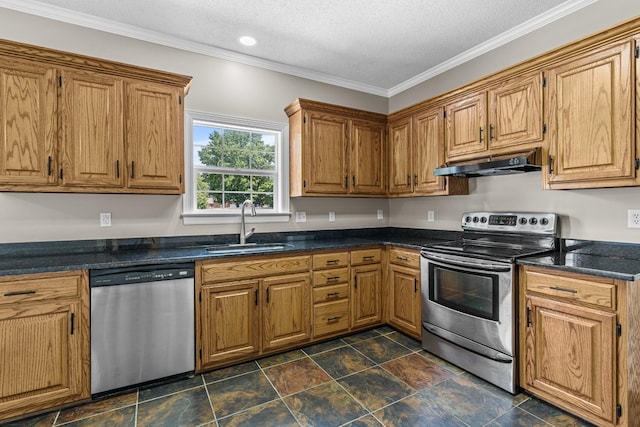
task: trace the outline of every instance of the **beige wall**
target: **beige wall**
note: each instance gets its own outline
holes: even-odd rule
[[[390,99],[361,93],[307,80],[58,22],[3,9],[0,15],[0,37],[194,76],[191,92],[186,100],[186,109],[286,123],[283,107],[297,97],[302,97],[384,113],[394,111],[468,82],[565,43],[640,14],[640,3],[623,0],[602,0],[575,15],[475,60]],[[563,233],[565,237],[640,242],[640,230],[626,229],[626,208],[640,208],[640,188],[597,190],[542,191],[540,173],[517,176],[471,179],[471,195],[463,196],[388,200],[323,198],[291,200],[292,211],[307,211],[307,222],[303,224],[289,223],[257,224],[258,231],[268,231],[374,227],[386,225],[458,230],[461,212],[480,209],[554,211],[563,215]],[[177,196],[0,193],[0,243],[10,242],[234,233],[239,229],[237,225],[184,226],[180,218],[182,199]],[[113,212],[113,228],[98,228],[98,212]],[[435,210],[436,222],[426,223],[426,210]],[[328,223],[328,211],[336,211],[336,222]],[[376,209],[384,209],[384,220],[376,220]]]

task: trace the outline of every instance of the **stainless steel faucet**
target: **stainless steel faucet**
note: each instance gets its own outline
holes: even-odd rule
[[[250,216],[256,216],[256,211],[255,206],[252,200],[248,199],[243,202],[241,206],[240,239],[240,245],[246,244],[246,239],[253,235],[255,231],[255,226],[250,231],[245,233],[245,207],[250,205],[251,209]]]

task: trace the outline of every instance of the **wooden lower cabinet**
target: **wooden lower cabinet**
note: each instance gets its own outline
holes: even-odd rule
[[[381,289],[382,281],[382,270],[380,262],[375,264],[352,267],[352,277],[353,281],[351,299],[351,329],[369,326],[380,323],[382,319]]]
[[[80,271],[0,277],[0,397],[0,420],[79,401],[90,398],[89,381],[89,303],[87,273]]]
[[[267,351],[309,341],[311,337],[310,312],[310,283],[309,272],[304,274],[290,275],[264,279],[262,283],[262,293],[265,299],[263,307],[263,350]]]
[[[232,360],[239,357],[252,356],[258,356],[260,349],[260,321],[259,288],[260,284],[258,280],[249,280],[214,286],[204,286],[201,291],[201,319],[209,319],[204,326],[207,332],[202,335],[202,350],[201,363],[205,365]]]
[[[389,252],[388,283],[388,322],[396,328],[418,339],[421,339],[421,277],[419,268],[420,258],[419,251],[391,248]]]
[[[633,290],[639,283],[569,273],[532,267],[522,267],[520,274],[521,301],[520,312],[520,385],[530,393],[579,416],[599,426],[636,426],[639,398],[633,388],[639,386],[640,374],[629,348],[630,340],[635,340],[639,321],[633,311],[628,309],[633,301],[637,301],[639,293]]]
[[[313,294],[312,298],[313,308],[313,338],[324,338],[349,331],[350,326],[349,307],[350,295],[349,276],[349,252],[322,253],[313,255]]]

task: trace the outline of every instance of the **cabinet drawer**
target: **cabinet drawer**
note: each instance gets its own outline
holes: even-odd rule
[[[330,286],[326,286],[318,288],[314,288],[313,293],[313,303],[319,303],[333,301],[340,299],[348,298],[349,294],[349,285],[346,283],[337,285]]]
[[[373,263],[377,263],[381,262],[381,249],[367,249],[365,250],[355,250],[351,252],[351,265],[369,264]]]
[[[331,268],[348,266],[349,258],[348,252],[339,252],[337,253],[331,253],[319,254],[313,255],[313,269],[315,270],[327,268]]]
[[[296,273],[309,271],[311,263],[310,256],[300,256],[269,258],[264,258],[249,260],[234,260],[222,262],[202,262],[200,272],[203,284],[232,280],[234,281],[243,279],[263,277],[274,275]]]
[[[318,271],[313,272],[313,286],[319,286],[332,285],[340,283],[348,282],[349,276],[349,268],[340,268],[342,269],[337,269]]]
[[[614,310],[616,309],[616,286],[610,281],[606,279],[600,280],[595,277],[593,279],[585,277],[571,277],[563,275],[549,274],[544,272],[533,270],[525,270],[526,290],[531,292],[535,292],[562,298],[568,300],[581,302],[607,308]]]
[[[389,252],[389,262],[395,264],[417,269],[420,268],[420,256],[419,252],[405,249],[391,248]]]
[[[67,272],[63,274],[51,273],[52,274],[32,275],[8,276],[0,278],[0,304],[37,301],[62,298],[74,298],[79,297],[83,283],[83,275],[77,272],[71,273]]]
[[[348,330],[349,325],[348,306],[348,300],[342,300],[340,301],[332,302],[321,304],[316,304],[314,307],[314,336],[319,336]]]

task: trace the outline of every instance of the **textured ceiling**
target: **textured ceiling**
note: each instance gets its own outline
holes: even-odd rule
[[[73,0],[0,0],[2,6],[116,33],[189,49],[200,52],[380,95],[390,96],[450,68],[589,4],[597,0],[300,0],[111,0],[107,1]],[[254,47],[245,47],[238,43],[238,37],[249,34],[258,40]]]

